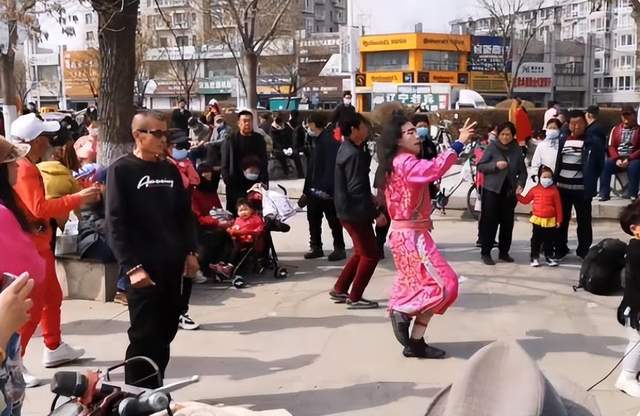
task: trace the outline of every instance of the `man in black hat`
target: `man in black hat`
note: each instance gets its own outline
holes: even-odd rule
[[[621,123],[612,129],[609,139],[608,148],[608,156],[600,180],[600,184],[599,201],[606,201],[610,199],[611,177],[617,172],[627,171],[629,182],[627,190],[622,198],[635,200],[637,198],[640,179],[640,130],[636,122],[636,114],[635,109],[631,106],[624,106],[622,110]]]
[[[178,102],[178,107],[173,111],[171,119],[171,127],[180,129],[186,133],[188,137],[189,128],[187,123],[191,117],[191,112],[186,108],[187,106],[186,100],[184,98],[180,98]]]

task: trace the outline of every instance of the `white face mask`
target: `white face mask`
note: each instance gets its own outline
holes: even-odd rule
[[[545,134],[545,138],[550,140],[554,140],[558,139],[560,135],[560,131],[558,130],[550,130],[548,129]]]
[[[352,101],[350,98],[345,98],[344,97],[343,102],[345,106],[350,106]]]
[[[551,178],[543,177],[545,178],[540,178],[540,184],[545,188],[547,188],[553,185],[553,179]]]
[[[250,181],[254,181],[258,179],[259,175],[260,174],[253,172],[249,171],[245,171],[243,172],[246,179]]]
[[[175,147],[172,151],[172,156],[174,160],[180,161],[186,159],[188,155],[188,150],[182,149],[175,149]]]

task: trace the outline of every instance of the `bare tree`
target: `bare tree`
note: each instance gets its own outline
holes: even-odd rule
[[[100,62],[101,78],[99,92],[98,108],[101,125],[101,142],[99,158],[99,162],[105,166],[122,154],[129,150],[132,142],[130,126],[134,111],[134,85],[136,65],[136,53],[135,40],[138,18],[139,0],[90,0],[93,8],[98,14]]]
[[[535,18],[535,14],[533,19],[527,19],[524,15],[525,10],[537,12],[544,4],[544,0],[529,1],[525,0],[478,0],[478,5],[488,13],[491,19],[491,24],[495,35],[502,38],[502,60],[499,70],[503,75],[509,99],[513,96],[514,82],[517,78],[532,40],[534,40],[538,31],[544,22]]]
[[[19,59],[14,62],[15,79],[16,91],[17,98],[18,96],[23,104],[26,100],[27,96],[31,89],[31,87],[27,85],[27,67],[23,59]]]
[[[98,49],[89,49],[83,54],[85,55],[83,60],[78,62],[80,75],[88,87],[93,98],[96,99],[99,97],[99,90],[101,81],[101,73],[99,64],[100,60],[100,54]]]
[[[284,28],[291,25],[293,19],[285,19],[285,17],[293,13],[292,0],[219,0],[212,9],[211,14],[212,25],[215,35],[228,49],[232,53],[238,72],[241,84],[248,100],[247,105],[254,110],[258,105],[257,88],[258,61],[265,51],[275,40],[281,36]],[[285,31],[291,33],[290,29]]]
[[[18,30],[23,29],[37,37],[46,37],[47,33],[40,28],[37,17],[36,8],[42,13],[55,17],[61,26],[63,34],[73,34],[73,29],[69,24],[75,17],[69,20],[62,3],[57,0],[27,0],[23,1],[11,0],[0,0],[0,30],[5,32],[0,39],[7,39],[6,44],[0,44],[0,89],[3,94],[5,131],[9,131],[11,123],[17,114],[16,77],[15,60],[18,47]]]
[[[164,53],[170,69],[171,75],[180,86],[188,107],[190,105],[192,92],[197,82],[203,61],[204,43],[202,39],[197,36],[192,37],[183,35],[176,30],[188,29],[189,25],[189,19],[178,23],[172,22],[170,17],[163,10],[157,0],[155,0],[155,4],[162,20],[169,29],[175,45],[174,47],[164,46]],[[191,47],[188,43],[192,43]]]

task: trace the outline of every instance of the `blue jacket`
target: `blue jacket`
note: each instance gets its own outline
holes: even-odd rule
[[[598,180],[604,167],[605,151],[602,141],[593,131],[586,130],[583,141],[582,162],[582,168],[585,199],[591,199],[596,196]],[[557,184],[558,178],[562,161],[562,155],[563,149],[568,137],[562,136],[559,140],[558,153],[556,162],[554,178]]]

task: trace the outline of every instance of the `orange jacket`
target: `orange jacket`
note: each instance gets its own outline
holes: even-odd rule
[[[517,141],[520,145],[524,145],[525,141],[533,136],[532,126],[528,114],[524,108],[521,107],[516,110],[515,114],[516,136]]]
[[[14,190],[21,202],[28,220],[30,223],[39,225],[33,235],[33,239],[37,249],[41,253],[49,251],[52,233],[49,223],[51,218],[56,218],[65,217],[72,211],[80,207],[82,203],[81,198],[75,195],[69,195],[59,198],[47,200],[45,197],[45,191],[43,179],[37,167],[27,159],[23,158],[18,161],[17,181]]]
[[[264,221],[261,216],[255,213],[247,218],[236,218],[234,225],[226,230],[235,239],[244,244],[254,243],[258,237],[264,232]]]
[[[556,185],[545,188],[540,185],[535,185],[525,196],[517,195],[518,201],[523,204],[530,204],[533,200],[532,211],[532,215],[542,218],[555,218],[557,224],[561,224],[563,220],[563,214],[560,194]]]

